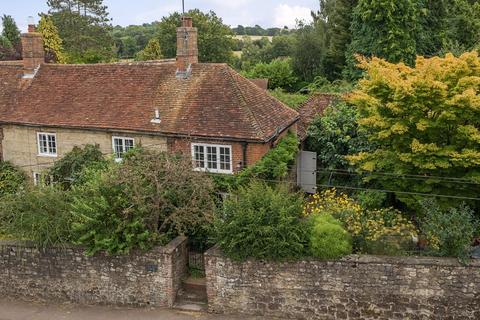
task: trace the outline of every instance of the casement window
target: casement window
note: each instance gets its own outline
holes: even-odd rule
[[[223,145],[199,144],[192,144],[192,159],[196,170],[209,172],[216,173],[224,173],[229,174],[233,173],[232,168],[232,151],[231,146]]]
[[[134,148],[135,144],[134,140],[133,138],[123,137],[113,137],[112,140],[113,145],[113,149],[116,161],[121,161],[125,153]]]
[[[39,173],[35,172],[33,172],[33,180],[34,186],[38,186],[40,184],[41,180],[41,175]]]
[[[52,133],[43,133],[39,132],[38,134],[37,132],[38,155],[43,156],[56,157],[57,155],[57,147],[56,134]]]

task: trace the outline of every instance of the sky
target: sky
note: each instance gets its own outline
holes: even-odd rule
[[[198,8],[204,11],[212,10],[223,19],[226,24],[233,26],[241,25],[248,26],[260,25],[264,27],[294,27],[297,19],[311,21],[310,11],[319,9],[319,0],[185,0],[186,10]],[[164,16],[176,11],[181,11],[181,0],[103,0],[109,8],[110,16],[114,25],[125,25],[148,23],[160,19]],[[38,13],[47,11],[46,0],[0,0],[0,15],[6,14],[13,16],[20,28],[25,31],[28,22],[28,16],[34,16],[38,21]]]

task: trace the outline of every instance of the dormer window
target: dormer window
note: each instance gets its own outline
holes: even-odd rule
[[[37,133],[38,155],[41,156],[56,157],[57,155],[57,149],[56,134],[54,133]]]

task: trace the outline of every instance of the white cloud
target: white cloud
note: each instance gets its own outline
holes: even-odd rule
[[[274,10],[274,20],[275,26],[280,27],[287,26],[291,28],[295,27],[297,20],[303,20],[309,22],[312,20],[311,13],[311,9],[307,7],[297,6],[291,6],[287,4],[279,4]]]

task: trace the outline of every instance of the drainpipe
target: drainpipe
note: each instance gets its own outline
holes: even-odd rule
[[[246,168],[247,166],[247,150],[248,144],[245,142],[242,143],[243,159],[243,163],[242,161],[243,168]]]

